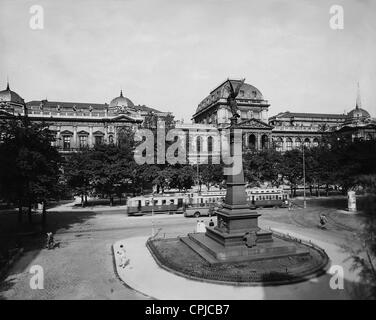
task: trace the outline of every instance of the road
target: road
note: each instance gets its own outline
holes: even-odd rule
[[[0,299],[147,299],[148,297],[129,288],[118,278],[115,272],[111,248],[113,243],[119,240],[139,236],[146,236],[151,235],[153,225],[155,230],[159,230],[160,235],[168,237],[186,234],[194,230],[197,220],[193,218],[186,218],[181,215],[162,215],[138,217],[127,217],[123,210],[115,211],[93,211],[88,214],[84,212],[74,212],[75,220],[57,229],[55,239],[60,244],[55,250],[39,249],[29,250],[17,261],[0,287]],[[287,209],[265,209],[260,211],[263,215],[260,219],[260,224],[263,228],[293,225],[304,230],[305,234],[314,234],[333,243],[343,243],[345,238],[351,235],[351,231],[337,229],[322,231],[315,226],[318,209],[307,210],[304,216],[306,226],[297,224]],[[44,289],[30,289],[31,274],[29,269],[34,265],[42,266],[44,273]],[[73,213],[57,212],[53,217],[58,220]],[[209,218],[199,218],[208,224]],[[334,209],[327,209],[328,215]]]

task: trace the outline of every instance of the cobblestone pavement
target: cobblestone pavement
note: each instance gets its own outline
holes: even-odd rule
[[[89,216],[83,212],[74,212],[77,217],[74,223],[66,224],[64,228],[57,228],[55,239],[61,246],[53,250],[44,249],[28,251],[18,260],[0,286],[0,299],[146,299],[147,297],[128,288],[116,275],[111,248],[116,241],[137,236],[150,236],[153,225],[155,231],[159,231],[161,235],[165,233],[167,237],[185,234],[194,230],[197,219],[185,218],[180,215],[160,215],[153,217],[128,217],[121,211],[115,211],[91,212]],[[295,223],[290,219],[288,209],[265,209],[260,211],[263,215],[260,220],[262,227],[273,226],[279,223]],[[44,268],[44,290],[34,290],[30,288],[30,267],[37,264]],[[343,240],[340,234],[329,231],[325,232],[313,227],[312,231],[320,233],[334,243]],[[307,213],[313,215],[318,213],[314,210],[308,210]],[[62,218],[69,213],[59,212]],[[200,219],[208,223],[208,218]],[[82,214],[82,219],[78,216]]]

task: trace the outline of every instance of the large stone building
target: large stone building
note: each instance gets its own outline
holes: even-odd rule
[[[56,140],[55,145],[63,152],[70,152],[87,146],[91,147],[96,144],[117,142],[119,130],[124,127],[137,128],[143,121],[146,115],[151,113],[162,119],[172,114],[167,112],[163,112],[141,105],[134,105],[130,99],[124,96],[122,92],[108,104],[35,100],[26,103],[17,93],[11,90],[8,84],[5,90],[0,91],[0,118],[8,118],[18,115],[27,116],[34,121],[45,121],[56,134]],[[252,85],[243,82],[237,100],[240,118],[239,125],[243,133],[243,149],[259,150],[270,148],[274,148],[279,151],[284,151],[299,148],[303,145],[310,146],[317,145],[324,134],[336,133],[348,136],[352,139],[376,139],[376,122],[367,111],[361,108],[360,93],[357,97],[355,108],[346,114],[330,114],[283,112],[269,118],[268,114],[270,105],[259,89]],[[241,81],[236,79],[227,79],[213,89],[207,97],[200,102],[192,118],[194,123],[177,123],[176,127],[190,133],[196,133],[196,137],[190,143],[189,155],[195,157],[199,153],[211,152],[213,148],[210,132],[213,129],[223,129],[229,126],[230,122],[231,112],[227,102],[229,91],[229,80],[235,85]]]
[[[121,91],[119,96],[115,98],[108,104],[73,102],[50,101],[44,100],[35,100],[25,103],[23,99],[15,92],[11,90],[8,83],[6,90],[0,91],[0,118],[8,118],[19,115],[23,116],[27,115],[32,121],[44,121],[49,124],[49,128],[56,132],[56,140],[55,145],[63,152],[70,152],[85,147],[91,147],[96,144],[109,143],[113,143],[117,141],[119,130],[124,127],[137,128],[143,121],[145,116],[150,113],[154,114],[162,118],[171,113],[163,112],[141,105],[135,105],[129,98],[125,97]]]
[[[337,133],[350,135],[352,139],[376,139],[376,122],[367,111],[361,108],[359,89],[355,108],[347,114],[331,114],[284,112],[268,118],[268,113],[270,105],[264,98],[260,90],[249,84],[245,83],[241,86],[237,100],[240,116],[239,127],[243,130],[244,148],[259,150],[272,147],[279,151],[284,151],[299,148],[303,145],[310,146],[317,146],[324,134]],[[227,97],[229,93],[228,81],[232,82],[234,86],[241,81],[236,79],[227,79],[218,86],[199,104],[195,113],[192,118],[194,123],[202,126],[206,125],[208,131],[212,127],[223,128],[230,124],[231,111],[227,104]],[[189,128],[193,125],[179,124],[181,128]]]

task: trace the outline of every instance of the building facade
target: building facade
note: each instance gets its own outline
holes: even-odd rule
[[[352,139],[376,139],[376,122],[367,111],[361,108],[361,102],[359,89],[355,108],[347,114],[331,114],[284,112],[278,114],[269,118],[268,113],[270,105],[264,98],[260,90],[250,84],[244,83],[239,90],[239,94],[236,100],[239,108],[240,119],[238,123],[243,132],[243,149],[260,150],[273,147],[278,151],[285,151],[300,148],[303,144],[308,147],[318,145],[324,134],[334,133],[350,135]],[[206,125],[218,128],[223,128],[230,125],[231,110],[227,105],[227,99],[229,92],[229,81],[231,81],[234,87],[241,81],[237,79],[227,79],[212,91],[205,99],[200,102],[192,119],[195,124]]]
[[[18,115],[23,116],[27,115],[31,121],[46,122],[51,130],[56,131],[56,137],[55,146],[64,153],[74,151],[86,147],[92,147],[97,144],[108,143],[116,143],[120,130],[125,127],[135,129],[141,125],[145,117],[150,113],[162,118],[171,114],[141,105],[134,105],[130,99],[124,96],[122,90],[119,96],[115,98],[108,104],[73,102],[50,101],[44,100],[35,100],[25,103],[23,99],[15,92],[11,90],[8,83],[6,90],[0,91],[0,118],[10,118]]]

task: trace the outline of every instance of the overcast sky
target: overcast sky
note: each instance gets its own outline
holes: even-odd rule
[[[363,107],[376,117],[376,1],[370,0],[291,0],[287,1],[213,0],[67,0],[62,1],[44,0],[0,0],[0,89],[5,88],[8,74],[11,89],[19,93],[26,101],[46,98],[50,100],[99,103],[109,102],[123,89],[124,94],[136,104],[143,104],[165,111],[172,111],[178,119],[190,120],[199,102],[217,85],[229,77],[246,78],[246,82],[256,86],[270,103],[269,117],[282,111],[336,113],[348,112],[355,106],[357,82],[360,82]],[[332,30],[329,26],[329,7],[335,3],[344,7],[344,30]],[[44,8],[44,30],[33,30],[29,27],[30,7],[36,3]]]

